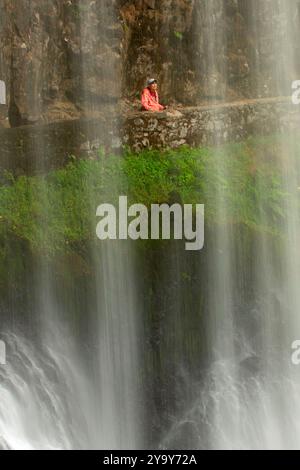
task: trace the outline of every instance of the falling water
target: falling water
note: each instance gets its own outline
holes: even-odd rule
[[[280,156],[273,164],[280,170],[285,222],[281,228],[283,235],[278,244],[264,229],[256,234],[249,253],[245,256],[246,234],[230,217],[230,198],[227,190],[232,178],[231,154],[221,154],[222,129],[214,121],[215,149],[211,150],[216,187],[214,198],[216,225],[207,230],[205,259],[184,255],[181,244],[174,241],[153,255],[160,275],[143,288],[151,307],[148,320],[143,319],[145,328],[151,331],[145,343],[141,334],[141,317],[146,317],[146,306],[141,309],[138,291],[140,273],[132,246],[123,240],[98,244],[94,238],[88,243],[89,281],[79,285],[73,266],[64,266],[66,280],[61,284],[60,265],[43,257],[23,259],[27,274],[24,284],[26,301],[24,307],[9,295],[9,319],[3,338],[7,346],[7,365],[0,368],[0,449],[90,449],[139,448],[145,443],[168,448],[281,449],[300,447],[300,377],[291,361],[291,343],[300,338],[299,295],[300,270],[298,241],[300,230],[298,203],[300,171],[292,135],[289,139],[278,137]],[[247,6],[249,26],[253,41],[256,96],[288,96],[298,68],[299,14],[294,0],[248,1]],[[121,86],[112,77],[119,77],[117,59],[104,48],[100,57],[96,43],[104,34],[114,15],[114,1],[94,2],[83,0],[79,3],[80,59],[70,67],[80,75],[78,89],[83,114],[98,118],[99,142],[109,135],[119,137],[112,125]],[[229,78],[228,61],[228,32],[226,28],[226,0],[203,0],[197,12],[197,22],[200,33],[196,53],[205,103],[216,105],[228,99]],[[84,182],[90,209],[90,233],[95,234],[97,204],[88,177]],[[41,132],[39,139],[32,139],[37,159],[35,168],[43,169],[44,136]],[[103,181],[113,202],[118,197],[123,176],[119,174],[117,180]],[[37,188],[35,197],[42,200],[50,215],[53,202],[46,193]],[[269,221],[262,201],[258,205],[260,227],[266,227]],[[40,221],[41,235],[47,245],[49,234],[47,217]],[[149,404],[148,421],[144,420],[142,429],[140,411],[141,405]],[[196,291],[189,292],[190,285],[185,281],[192,274],[198,282]],[[147,402],[138,376],[141,371],[148,390]],[[255,182],[258,195],[263,184],[259,177]],[[151,305],[149,292],[158,295]],[[204,169],[203,180],[208,179],[208,169]],[[99,84],[108,84],[99,94]],[[87,121],[85,125],[88,133],[91,124]],[[172,3],[166,2],[170,12]],[[140,355],[144,363],[140,368]]]
[[[253,403],[252,420],[254,415],[259,423],[262,435],[249,441],[251,447],[278,448],[299,448],[300,409],[298,400],[300,379],[297,369],[291,362],[291,346],[294,340],[298,339],[300,331],[299,315],[300,301],[299,293],[300,269],[298,258],[299,214],[298,205],[299,165],[295,151],[294,137],[291,133],[288,141],[283,137],[279,139],[280,155],[277,163],[281,176],[281,185],[287,196],[284,206],[285,224],[282,228],[284,236],[282,249],[279,253],[266,236],[262,238],[257,248],[257,280],[256,289],[261,302],[261,328],[263,332],[261,349],[263,376],[261,381],[257,401]],[[297,77],[297,45],[299,41],[299,13],[296,1],[284,2],[280,0],[268,4],[271,45],[271,56],[276,57],[272,70],[276,96],[290,96],[292,83]]]
[[[299,272],[298,251],[299,219],[297,189],[299,185],[299,166],[296,160],[293,142],[280,138],[280,158],[277,163],[282,179],[282,188],[288,195],[284,210],[286,221],[283,245],[280,249],[265,232],[258,236],[252,254],[254,258],[253,299],[247,306],[243,289],[250,289],[244,282],[246,270],[251,267],[243,265],[243,253],[241,249],[239,229],[225,222],[228,218],[227,209],[230,204],[221,188],[216,195],[216,205],[219,211],[219,228],[215,232],[215,242],[211,239],[213,252],[210,262],[210,275],[208,323],[209,327],[211,363],[205,380],[206,384],[201,392],[200,414],[210,435],[209,447],[220,449],[276,449],[299,448],[300,409],[298,400],[300,379],[297,369],[291,363],[291,344],[299,335]],[[268,55],[273,61],[268,73],[265,69],[266,62],[258,60],[256,66],[258,92],[269,87],[270,83],[264,86],[263,78],[270,80],[267,73],[272,77],[272,90],[275,96],[289,96],[292,81],[296,79],[294,44],[299,41],[296,2],[273,1],[269,2],[250,2],[251,18],[257,50],[265,46],[261,38],[262,24],[268,25]],[[223,167],[220,161],[216,164],[216,175],[230,183],[230,153]],[[261,200],[259,205],[261,226],[266,226],[268,222]]]
[[[101,249],[94,244],[91,249],[95,272],[95,300],[94,313],[99,336],[98,362],[99,366],[98,388],[100,399],[98,404],[100,440],[97,447],[106,448],[139,448],[141,435],[136,425],[137,421],[137,405],[136,401],[137,385],[138,353],[137,349],[138,321],[138,307],[136,299],[137,279],[134,274],[133,254],[130,246],[123,241],[114,241],[103,245]],[[102,142],[106,132],[112,134],[113,130],[108,127],[106,113],[116,113],[116,105],[111,105],[110,97],[119,97],[121,93],[121,82],[114,79],[119,76],[116,62],[113,55],[105,62],[105,66],[99,66],[97,54],[97,43],[106,25],[110,23],[115,14],[113,2],[102,2],[101,10],[97,15],[98,21],[95,21],[95,7],[89,2],[83,3],[83,12],[80,25],[83,56],[81,64],[83,83],[88,88],[89,82],[87,76],[87,72],[90,67],[96,83],[99,78],[102,84],[108,82],[108,87],[103,91],[104,99],[111,106],[106,106],[103,128],[97,130]],[[88,115],[101,115],[103,105],[90,97],[83,86],[84,101]],[[103,181],[104,186],[108,187],[110,195],[116,201],[120,192],[119,182],[124,176],[120,174],[117,180]],[[94,195],[90,194],[91,207],[95,206]],[[104,50],[104,59],[108,52]],[[119,137],[115,133],[114,138]],[[95,227],[91,226],[91,232]]]
[[[90,243],[88,256],[91,260],[92,284],[85,293],[82,287],[77,293],[76,276],[72,270],[67,268],[68,286],[59,286],[59,267],[41,256],[38,261],[29,265],[32,297],[30,319],[33,325],[34,334],[29,332],[28,337],[19,331],[7,333],[5,339],[10,360],[6,368],[1,369],[0,436],[0,447],[12,449],[106,449],[139,448],[141,435],[136,425],[138,404],[136,397],[138,355],[136,349],[138,326],[133,260],[130,248],[126,242],[108,242],[100,247],[95,238]],[[104,57],[97,56],[95,44],[104,33],[106,26],[113,22],[114,9],[112,2],[99,2],[81,1],[79,5],[81,62],[71,65],[81,77],[78,92],[81,96],[81,105],[87,116],[99,118],[98,134],[100,141],[108,134],[118,137],[111,125],[116,106],[111,94],[118,93],[118,85],[115,80],[115,89],[97,89],[97,79],[103,84],[108,79],[112,83],[117,72],[114,57],[103,50]],[[95,201],[95,194],[90,193],[90,180],[84,182],[87,195],[90,199],[90,232],[92,237],[96,228],[96,208],[102,201]],[[43,170],[44,137],[41,131],[38,139],[32,138],[39,171]],[[58,209],[60,201],[49,200],[47,189],[41,193],[38,187],[35,195],[38,200],[42,200],[49,215],[53,211],[52,204]],[[51,235],[48,226],[50,219],[40,220],[41,234],[47,247]],[[103,181],[112,195],[118,192],[118,182]],[[85,303],[80,300],[80,296],[85,299]]]
[[[225,4],[223,0],[205,0],[198,5],[197,14],[197,22],[199,33],[199,43],[196,50],[198,64],[203,90],[204,97],[211,103],[215,103],[226,100],[227,73],[226,66],[226,42],[225,17]]]
[[[198,339],[204,343],[206,362],[200,361],[201,372],[198,378],[190,376],[186,367],[185,379],[189,384],[194,383],[195,397],[189,392],[179,409],[176,422],[170,424],[163,436],[161,446],[168,447],[227,449],[297,449],[300,445],[300,409],[299,405],[300,375],[291,360],[293,341],[299,338],[300,330],[299,316],[300,306],[299,287],[300,275],[299,252],[299,168],[293,135],[278,138],[279,156],[273,165],[280,171],[284,219],[281,229],[283,236],[277,243],[264,228],[255,235],[255,241],[249,246],[246,233],[230,217],[231,200],[228,191],[234,169],[231,165],[232,154],[217,149],[222,137],[215,121],[215,148],[212,152],[215,178],[217,182],[214,202],[217,222],[206,234],[206,247],[208,254],[205,264],[206,284],[201,277],[199,287],[207,305],[204,329],[205,335]],[[292,81],[297,79],[297,55],[294,44],[299,44],[299,14],[296,2],[272,1],[265,2],[248,1],[249,26],[253,38],[256,96],[262,97],[265,93],[290,98]],[[207,58],[201,60],[202,74],[211,79],[207,94],[211,100],[225,99],[228,76],[226,65],[227,45],[224,18],[217,13],[224,10],[224,3],[217,0],[202,3],[198,19],[199,29],[203,30],[203,23],[208,26],[205,35],[206,49],[201,41],[200,49],[207,51]],[[259,225],[266,228],[269,222],[263,200],[258,200]],[[184,329],[184,320],[181,312],[180,320],[173,330]],[[260,186],[265,183],[258,177],[255,183],[259,194],[263,194]],[[222,87],[218,86],[218,71],[221,71]],[[182,272],[184,264],[178,258],[178,269]],[[181,337],[177,331],[177,349]],[[183,295],[187,299],[188,295],[185,290]]]

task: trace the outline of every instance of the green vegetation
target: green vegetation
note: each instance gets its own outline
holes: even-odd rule
[[[177,39],[181,40],[183,39],[183,35],[182,33],[178,31],[174,31],[174,34]]]
[[[96,207],[103,202],[116,203],[120,194],[128,195],[130,204],[138,202],[149,206],[154,203],[169,203],[173,201],[194,204],[203,202],[206,206],[206,224],[210,226],[223,223],[241,224],[257,231],[266,231],[275,235],[280,233],[280,228],[284,223],[284,205],[293,192],[297,192],[297,188],[291,188],[291,192],[284,191],[277,162],[283,147],[276,137],[256,140],[252,139],[239,144],[225,145],[219,148],[208,148],[192,149],[184,146],[178,150],[168,150],[163,152],[147,150],[139,154],[127,152],[121,157],[116,156],[104,157],[100,152],[98,160],[79,160],[70,162],[68,166],[44,176],[26,177],[15,178],[8,173],[0,189],[0,250],[5,240],[11,237],[25,241],[35,250],[41,250],[48,254],[64,251],[72,250],[75,245],[95,238],[96,216]],[[292,150],[298,155],[297,149]]]

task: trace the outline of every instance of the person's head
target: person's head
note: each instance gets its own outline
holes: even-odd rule
[[[157,80],[155,79],[149,79],[147,82],[147,84],[148,88],[152,91],[156,91],[158,87],[157,82]]]

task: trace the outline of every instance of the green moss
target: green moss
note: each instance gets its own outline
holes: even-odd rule
[[[0,241],[13,236],[28,242],[33,249],[42,250],[49,254],[72,250],[74,244],[95,238],[96,207],[103,202],[116,203],[120,194],[128,195],[130,203],[142,203],[148,206],[154,203],[171,202],[175,199],[190,204],[202,203],[206,204],[206,225],[225,223],[242,224],[254,230],[264,230],[274,234],[280,233],[279,227],[284,223],[284,205],[289,195],[283,188],[280,176],[280,169],[277,162],[282,151],[282,140],[274,137],[259,140],[251,139],[243,143],[226,145],[218,148],[204,148],[192,149],[184,146],[178,150],[169,150],[162,152],[150,150],[137,154],[126,151],[122,157],[115,156],[105,157],[101,154],[98,160],[82,160],[74,161],[64,168],[43,176],[15,178],[7,174],[4,182],[0,188]],[[296,158],[299,154],[298,145],[292,148]]]
[[[181,40],[183,39],[183,35],[182,33],[178,31],[174,31],[174,35],[177,39]]]

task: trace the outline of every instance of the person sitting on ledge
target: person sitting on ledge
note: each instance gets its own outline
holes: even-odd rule
[[[147,111],[160,112],[168,108],[167,107],[167,106],[162,105],[159,103],[159,99],[157,89],[158,88],[156,79],[149,79],[147,82],[147,87],[143,90],[142,95],[142,109],[143,111]]]

